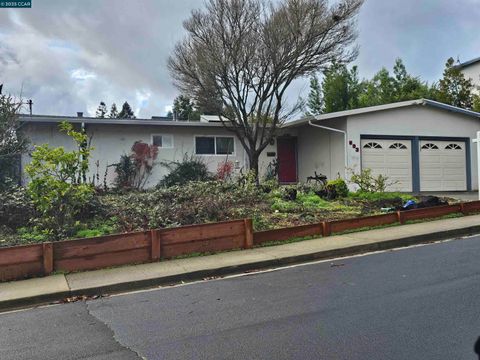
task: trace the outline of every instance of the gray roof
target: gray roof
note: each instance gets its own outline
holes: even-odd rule
[[[67,121],[71,123],[79,123],[105,125],[137,125],[160,126],[169,126],[192,127],[221,127],[224,125],[220,122],[183,121],[163,120],[164,118],[142,119],[119,119],[101,118],[87,117],[40,115],[30,115],[22,114],[20,116],[20,120],[26,123],[59,123],[63,121]]]
[[[478,62],[480,62],[480,57],[479,57],[472,59],[468,61],[461,63],[455,67],[461,68],[464,68],[474,64]]]
[[[347,117],[362,114],[399,108],[414,106],[428,106],[469,116],[477,118],[480,118],[480,113],[441,103],[436,101],[425,99],[413,100],[400,102],[381,105],[361,108],[313,116],[309,116],[296,120],[285,123],[282,127],[293,127],[303,125],[311,121],[316,121]]]

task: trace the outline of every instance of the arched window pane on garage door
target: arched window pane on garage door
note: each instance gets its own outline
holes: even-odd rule
[[[462,147],[460,145],[456,144],[452,143],[454,144],[449,144],[444,148],[447,150],[462,150]]]
[[[421,148],[422,149],[437,150],[439,149],[437,145],[432,143],[428,143],[424,144]]]
[[[390,144],[389,149],[399,149],[403,150],[407,149],[407,146],[405,144],[401,143],[395,143],[391,145]]]
[[[366,143],[363,147],[363,148],[368,149],[382,149],[382,147],[379,143],[373,142],[368,142],[370,143]]]

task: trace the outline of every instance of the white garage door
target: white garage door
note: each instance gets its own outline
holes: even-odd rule
[[[362,157],[362,169],[370,168],[373,175],[386,175],[389,180],[396,183],[388,187],[387,191],[399,191],[412,192],[412,167],[411,144],[411,140],[388,140],[362,139],[361,145]]]
[[[422,140],[420,143],[420,191],[466,191],[466,151],[464,142],[444,141],[432,141]]]

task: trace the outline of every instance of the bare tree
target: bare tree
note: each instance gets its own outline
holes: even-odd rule
[[[357,48],[352,46],[356,36],[355,18],[364,0],[342,0],[331,6],[328,0],[286,0],[278,4],[267,3],[261,0],[208,0],[205,5],[205,9],[193,11],[190,18],[183,23],[188,36],[177,44],[169,60],[169,68],[176,86],[183,92],[195,100],[204,99],[206,95],[221,99],[223,103],[221,114],[222,123],[237,135],[248,155],[250,168],[258,174],[258,158],[275,134],[278,128],[298,107],[294,106],[287,109],[285,105],[285,91],[295,79],[311,75],[328,67],[334,61],[347,63],[357,56]]]

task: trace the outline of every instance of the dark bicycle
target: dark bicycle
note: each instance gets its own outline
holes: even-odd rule
[[[314,170],[314,176],[308,176],[306,182],[309,183],[313,181],[317,183],[317,184],[321,184],[324,187],[327,183],[327,176],[326,176],[322,174],[317,174],[316,170],[315,172]]]

